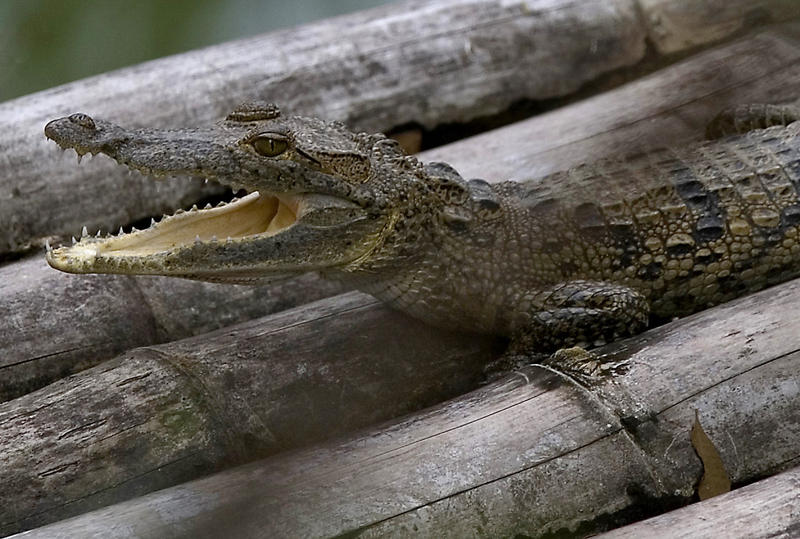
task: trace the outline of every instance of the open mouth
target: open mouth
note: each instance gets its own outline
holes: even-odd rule
[[[200,209],[194,206],[189,210],[179,210],[157,222],[154,218],[148,227],[124,233],[121,228],[119,235],[90,236],[84,226],[80,241],[73,240],[73,246],[57,249],[63,257],[75,256],[85,259],[94,256],[118,258],[137,257],[173,252],[196,245],[264,238],[274,236],[293,227],[302,213],[307,198],[306,194],[273,193],[253,190],[245,196]],[[135,132],[79,113],[49,122],[45,127],[45,135],[65,150],[71,148],[77,153],[79,162],[82,155],[103,153],[132,170],[158,179],[168,175],[173,171],[180,175],[202,176],[202,159],[195,154],[202,151],[203,157],[216,151],[224,157],[209,160],[218,165],[228,153],[209,143],[210,133],[200,130],[185,136],[169,131]],[[212,175],[206,182],[213,181],[237,192],[244,186],[234,182],[220,181]],[[153,163],[143,163],[141,155],[152,155]],[[137,136],[150,141],[137,141]]]
[[[364,210],[363,204],[349,199],[350,189],[337,189],[333,178],[302,160],[262,158],[265,151],[287,150],[279,145],[282,139],[271,140],[273,145],[259,151],[251,147],[248,133],[254,129],[250,123],[238,127],[229,122],[221,127],[180,130],[126,129],[109,122],[78,113],[51,121],[45,126],[45,135],[64,149],[72,149],[80,155],[102,153],[129,169],[157,179],[164,177],[203,177],[235,192],[246,189],[250,194],[201,209],[179,210],[139,230],[135,228],[117,235],[89,235],[85,226],[79,241],[54,249],[47,246],[47,261],[53,268],[73,273],[112,273],[170,275],[213,281],[250,282],[316,269],[352,265],[381,242],[389,224]],[[336,240],[342,249],[330,249]]]
[[[221,202],[215,207],[208,206],[204,209],[180,210],[158,222],[153,221],[149,228],[102,239],[86,238],[70,248],[74,254],[83,249],[107,256],[143,256],[167,251],[197,243],[229,242],[256,236],[267,237],[276,235],[289,229],[296,223],[303,201],[303,195],[273,194],[262,194],[257,191],[240,198],[234,198],[230,203]]]

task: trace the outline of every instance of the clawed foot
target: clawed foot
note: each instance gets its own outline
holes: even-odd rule
[[[544,364],[585,384],[595,383],[605,377],[620,375],[627,371],[627,362],[618,362],[605,360],[597,354],[580,347],[572,347],[558,350],[549,357]]]
[[[591,385],[606,377],[624,374],[627,370],[627,362],[609,361],[596,354],[581,347],[562,348],[550,355],[538,353],[524,354],[505,354],[485,367],[484,373],[489,384],[512,372],[531,365],[541,365],[571,378],[584,385]]]
[[[524,354],[510,353],[506,353],[497,359],[487,364],[483,370],[486,379],[486,383],[492,383],[515,371],[519,370],[530,365],[543,363],[547,361],[549,357],[547,354],[535,353]]]

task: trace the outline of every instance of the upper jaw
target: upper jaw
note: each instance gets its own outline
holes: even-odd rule
[[[235,143],[238,135],[217,127],[198,129],[167,130],[153,129],[127,129],[110,122],[79,113],[51,121],[45,127],[45,136],[54,141],[63,149],[72,148],[80,155],[103,153],[129,168],[150,176],[183,175],[203,176],[238,190],[242,188],[252,191],[259,189],[254,185],[244,185],[232,180],[242,178],[241,168],[234,155],[228,148],[229,143]]]
[[[345,198],[358,194],[361,206],[373,203],[369,191],[354,189],[324,173],[289,160],[279,159],[268,161],[258,158],[244,143],[252,134],[253,124],[236,125],[226,121],[213,127],[172,130],[164,129],[127,129],[107,121],[92,118],[85,114],[75,114],[49,122],[45,127],[45,136],[54,141],[63,149],[72,148],[80,155],[103,153],[129,168],[154,177],[184,175],[200,177],[220,183],[236,192],[243,189],[250,193],[257,191],[264,193],[319,193]]]

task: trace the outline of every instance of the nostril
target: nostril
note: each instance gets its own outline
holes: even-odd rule
[[[88,129],[95,130],[96,128],[95,122],[93,120],[89,115],[82,113],[75,113],[68,117],[69,121],[82,127]]]

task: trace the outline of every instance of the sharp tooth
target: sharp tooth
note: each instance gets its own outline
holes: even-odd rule
[[[45,242],[46,251],[49,252],[52,250],[49,240],[50,239],[46,239]]]
[[[222,207],[226,205],[227,204],[223,201],[220,201],[217,205],[217,207]]]
[[[139,231],[134,227],[132,227],[131,230],[130,234],[131,233],[134,233]]]
[[[120,236],[124,234],[124,232],[122,226],[121,226],[119,230],[118,235],[120,235]]]
[[[101,235],[101,229],[98,229],[98,230],[95,237],[98,237],[98,239]]]
[[[72,243],[73,245],[77,243],[76,237],[72,236]]]
[[[198,209],[196,204],[194,204],[193,206],[192,204],[191,211],[197,211]]]
[[[201,239],[200,239],[199,235],[196,235],[195,239],[195,243],[201,243]]]
[[[207,178],[205,179],[204,180],[204,184],[207,184],[209,180]]]
[[[155,225],[156,223],[155,219],[151,217],[150,227],[151,225],[151,227]]]
[[[81,236],[82,238],[88,236],[88,231],[86,226],[83,226],[81,233]]]
[[[204,208],[205,210],[213,208],[211,207],[213,206],[209,203],[208,202]]]

